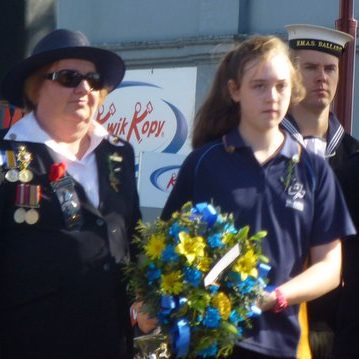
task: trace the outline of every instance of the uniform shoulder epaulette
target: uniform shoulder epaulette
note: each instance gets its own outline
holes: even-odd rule
[[[127,141],[122,140],[119,136],[109,134],[107,137],[107,139],[112,145],[117,146],[124,146],[126,142]]]

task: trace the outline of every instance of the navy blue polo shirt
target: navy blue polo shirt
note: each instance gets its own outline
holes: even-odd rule
[[[195,203],[212,201],[215,206],[219,206],[222,212],[233,213],[237,227],[249,225],[252,233],[261,230],[268,230],[268,236],[263,242],[263,252],[269,259],[272,268],[269,275],[270,285],[278,286],[303,271],[310,247],[326,243],[345,236],[354,234],[355,230],[346,206],[341,190],[329,165],[320,157],[308,152],[287,133],[283,146],[275,156],[262,165],[258,163],[250,147],[246,146],[237,129],[224,136],[222,140],[215,141],[193,151],[184,161],[173,189],[163,210],[162,218],[167,219],[187,201]],[[239,344],[248,349],[272,356],[297,357],[302,331],[299,321],[299,305],[295,305],[280,313],[265,312],[255,320],[254,327],[246,340]],[[294,156],[299,156],[299,161],[294,167],[291,184],[286,189],[283,180],[288,172],[288,167]]]

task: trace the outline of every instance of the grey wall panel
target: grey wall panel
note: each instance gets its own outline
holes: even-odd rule
[[[231,34],[237,32],[239,0],[180,0],[104,0],[100,1],[94,0],[58,0],[57,14],[59,25],[72,29],[78,29],[84,31],[92,42],[98,43],[105,42],[113,43],[119,41],[138,41],[167,40],[186,37]]]

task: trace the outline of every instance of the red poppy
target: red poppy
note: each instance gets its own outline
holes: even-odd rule
[[[59,179],[63,178],[66,172],[66,164],[63,162],[59,162],[61,163],[56,163],[52,164],[50,169],[49,178],[51,182],[61,180]]]

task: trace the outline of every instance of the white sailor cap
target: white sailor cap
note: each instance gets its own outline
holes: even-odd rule
[[[294,24],[285,26],[288,32],[289,47],[293,49],[300,49],[315,50],[325,52],[335,56],[340,57],[344,50],[346,43],[354,39],[352,36],[344,32],[325,27],[306,24]]]

